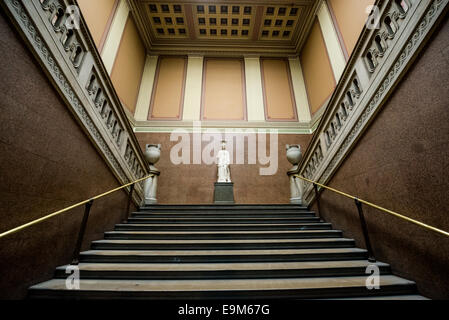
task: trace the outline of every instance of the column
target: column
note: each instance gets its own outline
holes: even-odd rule
[[[292,79],[293,89],[295,97],[298,117],[299,122],[305,122],[309,123],[311,120],[311,114],[308,100],[307,95],[305,83],[301,66],[299,57],[298,56],[294,57],[290,57],[289,60],[290,71]]]
[[[346,65],[346,61],[338,38],[337,32],[335,29],[328,6],[327,5],[326,1],[323,1],[320,8],[318,12],[318,18],[330,60],[330,61],[337,84],[343,72]]]
[[[103,50],[101,55],[105,66],[108,73],[111,74],[114,63],[119,47],[124,30],[128,17],[130,9],[129,8],[126,0],[120,0],[119,4],[114,17],[107,37],[104,45]]]
[[[156,67],[157,69],[158,56],[153,56],[147,55],[144,70],[142,77],[136,108],[134,117],[136,121],[146,121],[148,118],[149,109],[150,105],[153,87],[155,79]]]
[[[182,120],[189,120],[193,121],[196,120],[200,120],[201,104],[202,87],[203,73],[203,56],[188,55],[188,60],[186,78],[184,100],[183,112],[183,116]]]
[[[248,56],[244,58],[245,66],[246,91],[247,105],[247,115],[248,121],[265,121],[265,116],[263,95],[261,74],[260,65],[260,58]]]

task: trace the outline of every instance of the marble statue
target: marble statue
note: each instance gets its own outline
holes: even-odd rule
[[[228,151],[226,149],[226,141],[222,141],[222,150],[219,151],[217,156],[218,176],[218,181],[216,182],[223,183],[221,182],[230,183],[231,181],[230,174],[230,170],[229,166],[230,162],[230,155]]]

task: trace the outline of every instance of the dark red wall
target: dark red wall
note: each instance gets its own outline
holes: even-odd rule
[[[174,165],[170,159],[170,149],[179,142],[170,140],[170,133],[136,133],[137,138],[143,150],[147,143],[162,144],[161,158],[156,166],[161,172],[158,184],[158,201],[162,204],[182,204],[213,203],[214,184],[217,180],[217,168],[215,164],[209,165],[203,164],[186,164]],[[244,164],[230,164],[231,179],[234,184],[234,196],[237,204],[278,204],[289,203],[290,195],[289,181],[286,173],[292,166],[286,158],[286,144],[300,144],[304,151],[307,147],[312,135],[300,135],[278,134],[278,148],[273,150],[278,153],[278,171],[273,175],[261,176],[258,169],[269,165],[253,164],[248,164],[248,152],[247,141],[243,148],[238,148],[234,138],[234,160],[237,153],[246,155]],[[270,136],[266,134],[267,154],[270,154]],[[205,148],[208,142],[203,142],[202,147]],[[193,152],[191,147],[191,161],[193,161]],[[191,133],[189,141],[193,141]]]
[[[330,186],[357,196],[433,226],[449,231],[449,181],[448,176],[449,162],[449,25],[447,19],[436,33],[374,122],[330,182]],[[401,276],[416,281],[422,294],[435,298],[449,298],[449,238],[370,208],[365,208],[365,214],[376,257],[381,261],[391,263],[393,270]],[[345,231],[345,236],[355,238],[359,247],[364,245],[356,209],[353,201],[347,199],[325,190],[321,199],[322,215],[336,227]]]
[[[0,232],[3,232],[47,214],[118,186],[118,182],[60,98],[19,36],[14,32],[3,13],[0,17],[0,202]],[[78,208],[0,240],[0,298],[23,298],[26,294],[26,288],[35,283],[51,278],[56,266],[65,264],[70,262],[83,213],[83,208]],[[118,192],[103,200],[96,201],[93,206],[84,243],[86,249],[90,240],[102,238],[105,230],[111,230],[125,212],[127,195],[123,192]]]

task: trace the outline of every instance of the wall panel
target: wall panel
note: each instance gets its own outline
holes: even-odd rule
[[[108,32],[109,27],[112,21],[115,10],[117,7],[119,0],[78,0],[78,4],[85,19],[96,45],[100,52],[101,51]]]
[[[374,4],[375,0],[328,0],[329,7],[334,20],[334,24],[336,25],[337,32],[339,32],[343,41],[343,46],[349,57],[353,50],[366,21],[368,14],[366,11],[367,6]]]
[[[290,71],[288,61],[284,59],[261,59],[261,70],[266,120],[285,121],[293,121],[297,120],[296,107],[291,79]]]
[[[114,64],[111,75],[111,79],[122,102],[130,112],[134,113],[139,92],[141,80],[145,64],[146,54],[144,45],[138,33],[135,23],[131,16],[129,16],[127,21],[116,58]]]
[[[306,85],[310,109],[312,114],[319,110],[332,93],[336,85],[330,61],[318,20],[317,19],[314,23],[308,38],[302,51],[300,57],[304,78]]]
[[[242,59],[226,59],[204,58],[202,104],[202,110],[201,114],[203,120],[246,120],[246,95],[244,69],[244,64]]]
[[[184,98],[185,81],[187,65],[187,57],[160,57],[156,73],[156,79],[154,83],[153,93],[151,101],[150,111],[148,119],[151,120],[163,119],[168,120],[179,120],[182,116],[182,110]]]

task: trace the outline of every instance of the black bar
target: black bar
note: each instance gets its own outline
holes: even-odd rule
[[[134,190],[135,184],[132,184],[130,187],[130,189],[128,197],[128,201],[126,210],[125,214],[125,218],[124,222],[126,222],[129,216],[130,212],[130,208],[132,200],[132,195]]]
[[[317,205],[317,209],[318,217],[321,217],[320,200],[320,196],[317,185],[316,183],[313,183],[313,185],[315,193],[316,201]]]
[[[78,265],[79,263],[79,257],[82,244],[87,224],[90,211],[91,207],[93,203],[93,200],[90,200],[87,204],[86,202],[84,214],[80,229],[76,246],[73,254],[73,258],[71,264],[72,265]]]
[[[371,262],[376,262],[371,245],[370,238],[369,240],[369,235],[366,222],[364,216],[363,211],[362,204],[356,197],[355,201],[358,211],[362,229],[363,234],[366,246],[368,253],[368,261]]]

